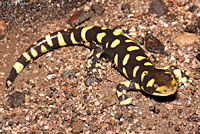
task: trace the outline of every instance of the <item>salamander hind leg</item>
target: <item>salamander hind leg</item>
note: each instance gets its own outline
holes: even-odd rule
[[[132,104],[133,99],[132,98],[127,96],[126,94],[128,90],[132,89],[136,90],[140,90],[135,87],[135,82],[127,81],[123,81],[125,82],[120,82],[122,83],[118,84],[117,89],[117,96],[120,103],[120,105],[128,105]]]

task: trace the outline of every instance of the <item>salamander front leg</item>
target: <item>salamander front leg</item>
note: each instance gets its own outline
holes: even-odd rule
[[[90,55],[88,59],[87,65],[86,67],[88,72],[92,71],[92,73],[94,73],[96,78],[100,78],[101,76],[101,69],[103,68],[99,62],[98,64],[98,59],[99,59],[103,51],[102,52],[102,48],[97,46],[96,48],[95,46],[94,50],[93,48]]]
[[[133,99],[129,97],[128,98],[126,94],[127,92],[127,91],[131,89],[136,90],[140,90],[135,87],[135,82],[125,81],[123,82],[121,82],[117,87],[117,96],[120,103],[120,105],[127,105],[131,104]]]
[[[193,80],[194,80],[194,79],[187,75],[186,75],[184,71],[179,68],[174,66],[170,66],[168,69],[168,71],[172,73],[175,77],[177,79],[178,79],[179,82],[183,84],[188,83],[189,83],[194,86],[195,86],[195,84]]]

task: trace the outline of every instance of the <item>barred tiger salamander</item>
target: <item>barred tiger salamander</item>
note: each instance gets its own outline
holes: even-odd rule
[[[157,96],[167,96],[171,95],[175,93],[178,87],[178,81],[183,82],[188,82],[190,78],[186,75],[179,69],[175,67],[170,67],[167,69],[161,69],[154,67],[148,56],[147,56],[142,48],[133,41],[119,32],[115,30],[108,29],[104,27],[82,27],[78,28],[66,29],[49,34],[32,44],[18,59],[14,65],[7,79],[6,83],[6,87],[9,88],[12,84],[17,76],[31,61],[36,59],[43,54],[55,49],[66,46],[71,45],[82,44],[92,50],[88,60],[88,66],[89,70],[95,69],[97,66],[97,62],[102,54],[110,60],[112,61],[117,70],[127,78],[127,81],[121,82],[117,87],[117,94],[120,104],[123,105],[131,104],[133,98],[129,98],[126,94],[127,91],[132,89],[135,90],[142,90],[146,93]]]

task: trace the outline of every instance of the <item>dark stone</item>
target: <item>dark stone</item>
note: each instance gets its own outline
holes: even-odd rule
[[[185,31],[191,33],[196,33],[197,31],[197,26],[195,25],[187,25]]]
[[[166,20],[170,22],[174,22],[176,19],[176,15],[174,14],[169,14],[166,16]]]
[[[63,72],[62,77],[63,79],[68,78],[75,77],[76,71],[74,70],[67,70]]]
[[[85,81],[85,85],[87,86],[91,86],[93,82],[94,83],[95,82],[95,78],[91,77],[87,78]]]
[[[130,5],[128,4],[122,4],[121,9],[122,11],[126,13],[130,13]]]
[[[150,106],[149,109],[150,111],[154,112],[155,111],[155,107],[154,106]]]
[[[200,54],[197,54],[196,57],[200,62]]]
[[[190,9],[186,10],[193,13],[198,7],[199,6],[194,5],[188,8]]]
[[[169,121],[168,123],[168,127],[172,127],[173,126],[173,122]]]
[[[135,41],[138,45],[144,45],[144,38],[142,36],[138,36]]]
[[[8,102],[10,107],[12,108],[16,108],[20,106],[25,103],[25,94],[21,92],[15,91],[15,92],[8,96]]]
[[[150,34],[147,34],[145,37],[145,45],[146,49],[150,52],[157,53],[162,53],[160,54],[164,53],[164,46],[157,38]]]
[[[160,17],[167,14],[168,13],[168,9],[164,2],[161,0],[152,0],[154,1],[150,4],[149,13],[152,14],[154,13],[158,16],[156,17]]]
[[[70,18],[68,22],[69,22],[72,27],[74,27],[81,24],[90,19],[90,16],[88,12],[84,11],[80,10],[82,11],[75,11],[74,13]]]
[[[120,119],[123,117],[123,113],[116,113],[115,115],[115,119],[121,120]]]
[[[93,12],[100,16],[104,13],[105,9],[99,4],[92,4],[91,8]]]

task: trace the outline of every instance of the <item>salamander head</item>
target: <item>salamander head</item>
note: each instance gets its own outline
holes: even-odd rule
[[[178,85],[177,81],[171,73],[163,70],[160,71],[158,70],[154,72],[153,71],[150,75],[149,73],[149,78],[150,78],[146,84],[144,90],[147,94],[148,93],[152,95],[159,96],[168,96],[174,94],[176,92]]]

